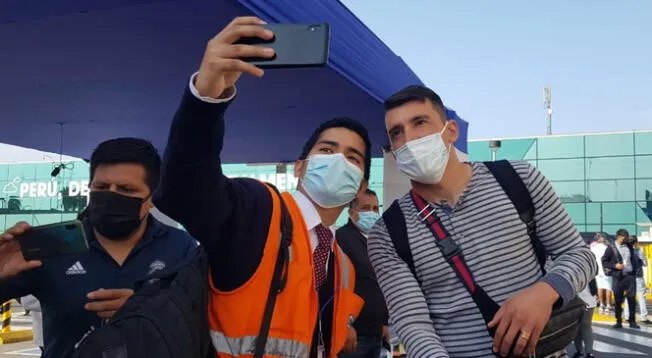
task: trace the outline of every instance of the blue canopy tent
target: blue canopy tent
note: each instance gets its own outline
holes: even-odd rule
[[[239,82],[239,96],[227,114],[227,135],[223,158],[226,163],[268,163],[294,161],[305,140],[318,123],[335,116],[349,116],[362,121],[369,130],[374,144],[374,156],[382,156],[381,147],[387,143],[383,119],[382,100],[401,87],[421,82],[405,63],[397,56],[338,0],[241,0],[197,0],[175,1],[149,0],[74,0],[24,1],[0,0],[0,142],[86,158],[99,141],[118,136],[134,136],[146,138],[162,149],[165,145],[170,122],[190,75],[197,68],[207,41],[235,16],[254,14],[270,22],[328,22],[331,26],[331,50],[328,68],[267,71],[264,79],[244,78]],[[466,129],[457,146],[466,153]]]

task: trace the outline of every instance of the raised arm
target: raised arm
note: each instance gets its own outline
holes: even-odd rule
[[[214,273],[227,272],[219,268],[243,259],[248,260],[230,268],[231,274],[224,277],[241,281],[237,276],[247,275],[249,261],[256,265],[256,256],[261,256],[271,214],[271,198],[266,188],[259,182],[247,179],[229,179],[222,173],[220,156],[224,142],[224,115],[236,92],[235,83],[243,72],[259,77],[263,75],[262,70],[239,59],[243,57],[267,57],[268,53],[259,47],[232,44],[242,37],[260,37],[269,40],[273,35],[259,25],[263,22],[255,17],[236,18],[209,42],[198,73],[192,77],[172,123],[163,162],[161,182],[155,198],[155,205],[163,212],[183,225],[202,245],[207,252]],[[252,218],[257,218],[257,225],[251,225]],[[235,273],[233,267],[239,268]]]
[[[426,301],[418,282],[406,264],[397,254],[383,221],[381,220],[375,226],[370,234],[367,242],[369,257],[385,299],[389,313],[389,318],[392,326],[396,331],[401,341],[405,345],[409,357],[426,357],[430,358],[449,357],[441,341],[434,328]]]

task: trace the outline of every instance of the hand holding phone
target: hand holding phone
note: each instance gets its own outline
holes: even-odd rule
[[[274,53],[273,49],[257,46],[242,44],[235,44],[239,39],[253,37],[269,41],[274,38],[275,34],[259,25],[265,25],[264,21],[256,17],[239,17],[234,20],[208,42],[194,85],[201,96],[212,98],[228,97],[226,90],[232,88],[243,72],[258,77],[262,77],[264,73],[262,69],[241,59],[245,58],[274,58]]]
[[[22,254],[25,260],[39,260],[84,252],[88,250],[88,244],[83,226],[80,220],[70,221],[33,227],[26,230],[17,237],[21,248]]]
[[[235,43],[237,44],[250,45],[273,49],[275,55],[271,58],[259,57],[254,57],[242,58],[242,60],[263,69],[284,68],[304,68],[325,66],[328,61],[330,38],[330,29],[328,23],[313,23],[311,24],[274,24],[260,25],[264,28],[272,32],[275,36],[270,40],[251,37],[242,38]]]
[[[26,260],[23,255],[21,249],[18,239],[25,231],[29,230],[30,226],[24,222],[19,222],[0,235],[0,280],[6,279],[28,270],[42,266],[42,262],[38,260]]]

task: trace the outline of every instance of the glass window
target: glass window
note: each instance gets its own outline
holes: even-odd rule
[[[8,180],[9,173],[9,169],[10,165],[6,165],[0,164],[0,180]]]
[[[636,222],[639,223],[651,223],[652,221],[652,198],[650,202],[639,202],[637,203],[636,218]]]
[[[595,179],[630,179],[634,178],[635,171],[634,170],[634,159],[633,155],[628,157],[616,157],[594,158],[586,158],[586,164],[587,174],[586,176],[588,180]]]
[[[601,226],[599,225],[586,225],[586,232],[601,232],[602,230]]]
[[[603,203],[587,203],[586,206],[586,223],[590,225],[600,225],[602,221],[601,216],[602,207]]]
[[[83,179],[88,180],[90,175],[90,165],[87,163],[83,161],[77,161],[75,162],[74,163],[74,167],[70,170],[71,174],[70,177],[78,180]]]
[[[585,181],[552,181],[551,184],[553,186],[554,190],[560,199],[564,203],[583,203],[588,201],[585,192]]]
[[[488,146],[488,141],[473,141],[468,143],[468,149],[469,159],[472,161],[488,161],[492,160],[492,155],[491,151]]]
[[[589,200],[594,202],[625,201],[635,201],[635,184],[634,180],[601,180],[599,181],[589,181],[586,194]]]
[[[635,133],[635,148],[636,154],[652,154],[652,131],[648,132],[641,132]]]
[[[586,222],[585,207],[585,203],[564,203],[564,207],[574,223],[577,224],[585,224]]]
[[[517,139],[505,140],[501,141],[501,147],[497,150],[496,159],[498,160],[502,159],[513,160],[521,160],[525,159],[528,153],[534,146],[536,149],[535,142],[535,138],[529,139]]]
[[[646,179],[642,180],[636,180],[636,200],[648,200],[652,201],[652,179]]]
[[[524,157],[525,160],[535,160],[538,158],[537,151],[538,153],[537,146],[537,139],[533,139],[529,148]]]
[[[642,156],[635,156],[636,174],[636,178],[648,178],[652,179],[652,155],[646,155]]]
[[[549,181],[570,180],[584,180],[584,159],[562,159],[558,160],[538,160],[538,168],[546,177]]]
[[[617,224],[622,225],[631,224],[635,223],[637,206],[635,202],[631,202],[609,203],[602,203],[602,211],[603,223],[608,224]]]
[[[537,138],[537,150],[539,159],[577,158],[584,157],[584,136],[562,136],[560,137],[543,137]]]
[[[634,141],[634,135],[631,133],[625,133],[621,134],[589,135],[585,136],[586,146],[586,157],[610,156],[629,155],[633,155]]]

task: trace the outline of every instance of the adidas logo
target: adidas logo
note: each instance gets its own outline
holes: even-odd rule
[[[67,275],[81,275],[86,274],[86,271],[82,265],[78,260],[77,262],[67,269],[66,274]]]

